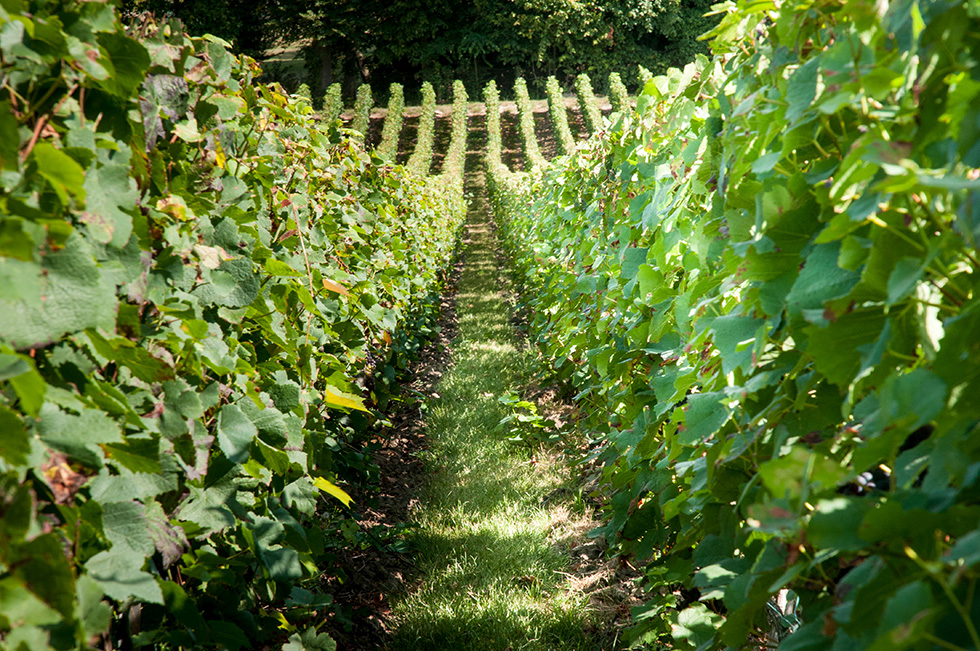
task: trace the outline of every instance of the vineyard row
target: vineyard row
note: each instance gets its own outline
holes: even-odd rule
[[[978,649],[980,556],[980,359],[980,12],[974,2],[881,3],[859,0],[845,3],[745,2],[729,7],[711,38],[714,55],[648,81],[635,107],[606,122],[584,112],[599,134],[541,171],[513,172],[502,163],[497,87],[487,86],[489,187],[496,215],[525,292],[533,336],[557,380],[571,389],[600,467],[606,522],[593,535],[605,536],[622,559],[639,569],[650,601],[635,611],[630,641],[688,649]]]

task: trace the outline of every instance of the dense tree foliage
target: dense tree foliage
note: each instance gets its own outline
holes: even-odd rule
[[[568,81],[576,74],[584,71],[604,80],[611,71],[633,68],[639,62],[659,72],[671,65],[682,65],[707,48],[696,38],[710,28],[714,20],[704,16],[710,9],[710,0],[590,0],[582,3],[565,0],[479,0],[461,5],[420,2],[416,0],[400,0],[390,3],[388,15],[374,16],[370,43],[363,44],[362,52],[371,51],[368,64],[376,68],[376,74],[404,76],[409,73],[431,80],[438,87],[447,85],[449,80],[460,77],[481,81],[508,71],[525,75],[532,86],[542,86],[547,75],[555,75]]]
[[[481,84],[493,77],[511,88],[514,76],[525,75],[531,87],[543,89],[545,77],[555,75],[568,86],[575,75],[584,72],[604,81],[612,71],[634,69],[638,63],[657,72],[689,61],[707,46],[696,38],[713,26],[709,0],[478,0],[468,3],[432,3],[421,0],[263,0],[256,3],[239,0],[126,0],[128,10],[146,10],[182,18],[191,33],[210,32],[233,43],[240,51],[256,53],[276,39],[306,42],[306,61],[315,95],[321,95],[332,82],[342,81],[349,97],[362,81],[381,82],[377,87],[412,79],[432,81],[439,97],[450,98],[452,79],[463,78]]]
[[[260,56],[274,43],[281,33],[275,26],[275,19],[280,15],[281,5],[271,0],[123,0],[119,5],[125,16],[147,12],[163,17],[177,17],[184,23],[188,32],[198,35],[208,33],[219,37],[234,45],[237,51],[254,56]]]

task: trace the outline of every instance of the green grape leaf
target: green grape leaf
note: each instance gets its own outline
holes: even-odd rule
[[[847,313],[838,317],[836,321],[823,327],[814,325],[804,328],[807,338],[806,351],[813,356],[817,369],[825,375],[828,380],[839,386],[845,386],[850,383],[859,369],[861,362],[861,348],[876,341],[885,323],[885,316],[878,311],[869,309]]]
[[[936,608],[933,596],[927,584],[922,579],[901,586],[887,601],[878,629],[878,638],[868,651],[889,651],[909,648],[921,641],[928,639],[925,634],[930,632],[928,626],[931,614]]]
[[[69,196],[85,199],[84,187],[85,175],[83,168],[71,157],[48,142],[43,141],[36,144],[30,155],[30,159],[37,168],[37,173],[47,180],[58,195],[63,204],[68,204]]]
[[[205,304],[214,304],[230,308],[245,307],[250,305],[258,294],[259,288],[259,278],[254,269],[251,260],[243,258],[222,261],[217,270],[211,272],[211,282],[204,283],[194,290],[194,294]]]
[[[316,494],[313,483],[309,478],[304,476],[285,486],[283,490],[283,502],[286,507],[293,508],[306,515],[311,515],[315,512],[316,498]]]
[[[30,439],[23,422],[17,413],[0,404],[0,431],[4,432],[0,440],[0,457],[13,466],[20,466],[27,463],[27,456],[30,451]]]
[[[916,286],[921,280],[925,271],[922,260],[910,257],[904,257],[896,262],[887,282],[887,297],[886,304],[890,306],[895,304],[913,294]]]
[[[727,315],[711,321],[710,329],[714,337],[714,342],[721,354],[724,373],[729,373],[735,368],[740,368],[744,371],[748,371],[752,365],[756,350],[761,348],[757,339],[761,325],[765,324],[763,320],[745,316]]]
[[[847,470],[834,460],[801,447],[794,447],[789,454],[769,460],[760,466],[759,473],[766,488],[776,499],[788,497],[796,500],[805,494],[810,495],[834,490],[839,482],[847,476]]]
[[[92,468],[99,468],[103,465],[104,454],[100,444],[113,443],[123,443],[122,432],[118,423],[103,412],[87,408],[77,415],[71,414],[48,402],[41,409],[38,430],[41,441],[51,448],[64,453],[76,461]]]
[[[197,640],[203,641],[207,639],[210,633],[209,628],[201,614],[199,609],[193,600],[179,584],[169,581],[160,584],[167,610],[180,625],[190,630]]]
[[[790,124],[797,122],[811,105],[816,97],[818,76],[821,60],[819,56],[810,59],[794,71],[787,82],[785,97],[788,103],[785,115],[786,122]]]
[[[30,416],[37,417],[44,402],[47,385],[35,367],[30,357],[0,353],[0,381],[9,381],[20,402],[20,409]]]
[[[85,175],[84,187],[86,195],[85,211],[80,215],[80,220],[87,225],[94,238],[103,243],[109,243],[118,248],[123,247],[129,239],[132,232],[132,216],[124,210],[137,204],[137,189],[135,180],[130,177],[130,170],[128,165],[114,159],[107,164],[91,167]]]
[[[227,649],[230,651],[239,651],[244,648],[248,649],[253,647],[253,642],[240,627],[231,622],[207,620],[207,625],[211,633],[210,640],[211,643]]]
[[[17,170],[19,166],[19,151],[20,138],[18,132],[18,123],[12,112],[12,107],[9,101],[0,101],[0,168],[7,170]]]
[[[103,468],[99,475],[91,479],[88,486],[92,498],[104,504],[112,501],[147,500],[168,492],[177,490],[176,464],[171,457],[163,456],[172,461],[160,463],[162,472],[156,473],[133,472],[126,470],[125,466],[116,474],[110,474],[107,468]]]
[[[258,434],[258,430],[254,424],[237,405],[229,404],[220,409],[217,433],[219,446],[229,460],[235,463],[244,463],[249,457],[249,452],[252,442]]]
[[[672,624],[671,633],[676,641],[689,644],[691,648],[699,648],[708,644],[714,639],[716,630],[723,620],[721,616],[708,610],[703,604],[697,602],[681,611],[671,615]]]
[[[841,248],[839,241],[815,246],[806,259],[804,266],[786,299],[790,310],[796,312],[805,310],[822,308],[827,301],[846,296],[860,280],[860,273],[843,269],[837,266]]]
[[[126,437],[123,443],[109,443],[102,445],[106,455],[130,471],[137,473],[159,473],[161,469],[159,457],[160,451],[160,441],[158,437],[154,436],[143,438],[130,435]]]
[[[220,481],[205,487],[189,486],[189,498],[181,507],[176,517],[179,521],[195,523],[202,531],[206,535],[235,525],[236,519],[233,509],[239,507],[233,503],[237,487],[230,478],[225,477]]]
[[[27,542],[19,545],[5,554],[5,564],[9,569],[10,574],[16,577],[32,592],[61,614],[66,619],[73,619],[75,610],[74,595],[74,574],[64,553],[62,537],[57,533],[50,533],[40,535]]]
[[[291,635],[286,644],[283,645],[282,651],[336,651],[337,645],[335,641],[326,633],[317,633],[316,628],[308,628],[301,633],[295,633]]]
[[[146,72],[150,65],[150,57],[144,45],[120,32],[113,31],[97,34],[98,42],[107,53],[114,69],[111,79],[106,81],[103,86],[111,90],[120,97],[130,97],[137,91],[144,81]]]
[[[148,383],[157,383],[174,377],[174,370],[163,361],[153,356],[149,351],[129,340],[121,337],[108,338],[93,330],[89,330],[86,334],[95,351],[103,357],[129,369],[134,376]]]
[[[124,546],[141,555],[145,558],[154,552],[154,545],[149,532],[143,505],[133,501],[121,501],[104,504],[102,520],[106,538],[113,544],[113,550],[117,546]]]
[[[88,574],[99,583],[107,596],[119,602],[132,598],[148,603],[163,604],[163,596],[157,580],[143,568],[147,560],[146,556],[126,545],[118,545],[107,551],[100,552],[87,561],[84,566]]]
[[[0,610],[12,632],[24,627],[43,627],[58,623],[62,616],[40,599],[17,577],[8,575],[0,580]]]
[[[648,252],[648,248],[636,248],[630,247],[625,250],[623,254],[624,257],[621,269],[621,277],[627,280],[633,280],[637,276],[640,266],[647,262]]]
[[[76,582],[76,597],[78,605],[78,617],[87,638],[91,638],[107,631],[112,620],[113,611],[109,604],[103,600],[104,592],[98,582],[88,575],[81,575]]]
[[[806,532],[807,540],[818,549],[834,549],[846,551],[854,551],[863,549],[869,544],[859,536],[859,528],[866,512],[872,508],[872,504],[860,498],[837,497],[832,499],[822,500],[816,504],[816,511],[811,517]]]
[[[684,407],[685,421],[685,427],[679,436],[679,442],[683,445],[698,445],[717,432],[731,417],[731,411],[726,405],[727,399],[722,392],[709,392],[705,393],[691,394],[688,398],[688,404]]]
[[[183,553],[189,546],[187,536],[181,527],[173,525],[165,513],[159,502],[153,501],[148,504],[145,511],[145,516],[149,532],[154,548],[160,555],[163,567],[166,568],[178,561]]]
[[[980,563],[980,530],[975,529],[957,540],[953,547],[949,552],[949,558],[962,561],[965,567],[969,568]]]
[[[24,349],[48,345],[64,335],[93,327],[112,332],[115,326],[117,300],[114,287],[106,279],[96,264],[91,247],[77,234],[72,234],[68,239],[63,249],[45,255],[40,266],[34,266],[34,274],[39,290],[33,299],[11,299],[0,296],[0,308],[6,316],[0,323],[0,336],[16,348]]]

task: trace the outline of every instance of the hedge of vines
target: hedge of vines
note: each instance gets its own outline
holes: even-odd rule
[[[389,100],[381,136],[381,141],[375,151],[378,155],[389,160],[394,161],[397,155],[399,140],[403,124],[404,102],[403,85],[396,83],[391,83],[389,93]]]
[[[526,82],[523,77],[518,77],[514,84],[515,100],[518,113],[520,131],[526,159],[527,165],[531,167],[543,167],[548,163],[541,153],[535,131],[534,118]]]
[[[526,279],[535,337],[559,376],[574,386],[603,464],[606,523],[594,534],[609,537],[618,553],[641,569],[650,602],[634,612],[633,642],[667,641],[675,648],[700,649],[767,645],[784,649],[980,649],[980,429],[980,64],[980,8],[968,2],[790,2],[732,4],[713,34],[715,56],[647,82],[636,112],[546,174],[543,181],[490,184],[514,259]]]
[[[355,101],[353,112],[355,113],[349,126],[351,129],[359,134],[358,139],[365,146],[370,124],[370,116],[374,101],[372,91],[369,84],[360,84],[356,92]]]
[[[333,83],[327,89],[324,96],[322,109],[323,119],[326,123],[331,124],[340,118],[343,108],[342,92],[340,83]]]
[[[468,134],[468,97],[464,83],[460,80],[455,80],[453,86],[453,97],[452,118],[450,142],[442,164],[442,169],[437,182],[442,183],[447,187],[452,187],[462,201]]]
[[[557,146],[560,155],[569,154],[575,150],[575,139],[569,127],[567,112],[561,87],[555,76],[550,76],[547,81],[546,87],[552,128]]]
[[[522,193],[513,185],[526,178],[527,174],[513,174],[502,161],[502,132],[500,116],[500,106],[499,91],[493,79],[484,87],[483,96],[486,109],[486,137],[487,143],[486,166],[487,170],[486,179],[490,200],[498,206],[494,209],[497,214],[510,214],[512,203],[520,201]]]
[[[309,86],[305,83],[301,83],[295,92],[295,96],[300,99],[304,101],[308,104],[312,106],[312,99],[311,90]]]
[[[627,90],[618,72],[612,72],[609,76],[609,97],[613,112],[622,113],[631,108]]]
[[[600,130],[602,126],[602,118],[593,89],[590,77],[585,72],[576,77],[575,84],[575,92],[577,97],[581,115],[586,129],[589,134],[593,134]]]
[[[317,628],[331,616],[331,597],[320,588],[333,573],[337,547],[360,543],[344,482],[362,481],[368,470],[358,439],[372,420],[372,374],[384,371],[406,326],[434,314],[442,272],[452,253],[463,210],[433,186],[373,159],[334,129],[321,133],[308,102],[294,102],[278,88],[253,84],[260,68],[250,59],[233,57],[217,39],[189,39],[176,25],[145,23],[125,32],[109,4],[36,1],[0,5],[0,167],[0,606],[0,646],[25,650],[147,647],[331,649],[334,643]]]
[[[647,69],[641,65],[642,66],[638,66],[638,71],[637,75],[639,83],[640,88],[640,92],[642,92],[648,82],[653,78],[653,74]]]
[[[425,176],[429,173],[433,156],[435,117],[435,93],[432,85],[429,81],[422,83],[421,92],[422,97],[421,112],[417,126],[415,147],[406,165],[407,170],[419,176]]]

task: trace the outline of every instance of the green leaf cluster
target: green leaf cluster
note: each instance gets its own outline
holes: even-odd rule
[[[407,327],[438,309],[435,300],[463,215],[460,204],[434,186],[370,156],[336,129],[320,131],[309,102],[292,99],[277,86],[255,85],[259,67],[214,38],[190,39],[173,25],[146,22],[125,31],[110,4],[3,0],[0,8],[0,279],[0,643],[9,649],[88,648],[94,638],[102,645],[241,649],[286,644],[287,648],[330,648],[315,628],[328,616],[331,597],[322,590],[336,548],[348,544],[350,496],[338,485],[358,481],[366,470],[357,443],[371,420],[376,371],[391,361]]]
[[[607,521],[598,531],[641,567],[652,600],[634,612],[634,642],[667,638],[675,648],[721,648],[768,642],[781,649],[978,649],[980,542],[980,402],[980,269],[980,39],[975,2],[858,2],[741,2],[727,6],[711,43],[716,55],[648,81],[636,109],[536,181],[530,178],[489,185],[517,267],[525,279],[534,335],[559,378],[573,385],[601,463]],[[796,603],[793,616],[774,627],[769,616],[777,597]]]
[[[653,75],[650,70],[641,65],[637,66],[637,77],[639,84],[639,89],[642,93],[646,85],[653,77]]]
[[[501,173],[494,171],[504,167],[502,161],[502,136],[500,116],[500,102],[499,91],[495,81],[490,81],[484,89],[483,95],[486,111],[487,165],[492,176],[497,176]],[[497,193],[491,191],[491,199]]]
[[[312,99],[311,90],[309,86],[305,83],[301,83],[297,89],[295,95],[302,100],[305,100],[308,104],[312,105]]]
[[[322,112],[324,122],[331,124],[338,121],[343,110],[342,88],[340,83],[333,83],[327,89],[324,96]]]
[[[453,188],[457,196],[463,201],[463,192],[468,132],[468,96],[463,81],[456,80],[453,85],[453,95],[452,118],[450,142],[445,156],[442,163],[442,169],[437,182],[443,186]]]
[[[631,106],[627,90],[618,72],[613,72],[609,74],[609,97],[613,112],[618,113],[622,113],[631,109]]]
[[[529,173],[512,173],[502,161],[502,136],[500,114],[500,97],[496,82],[491,80],[484,89],[483,94],[486,110],[486,139],[487,143],[486,164],[486,182],[492,210],[499,215],[506,215],[518,211],[520,203],[525,201]],[[536,173],[533,168],[530,174]]]

